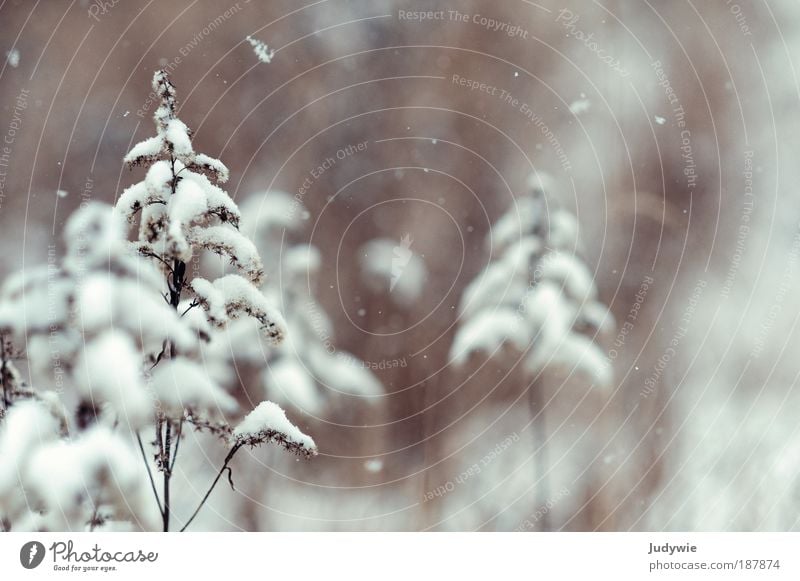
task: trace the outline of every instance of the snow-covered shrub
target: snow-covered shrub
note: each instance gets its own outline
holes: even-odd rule
[[[560,369],[569,373],[583,374],[591,383],[607,387],[611,381],[611,368],[596,341],[613,329],[613,318],[599,301],[592,274],[579,257],[578,225],[572,214],[546,198],[545,179],[537,175],[531,178],[529,189],[492,228],[486,243],[492,261],[465,289],[459,309],[460,326],[451,348],[450,358],[458,366],[465,365],[473,354],[482,353],[489,357],[497,356],[507,348],[525,355],[525,370],[534,377],[545,369]]]
[[[220,185],[228,179],[228,170],[220,161],[193,151],[190,129],[176,117],[175,89],[164,71],[154,75],[153,88],[161,102],[154,116],[158,134],[136,145],[125,158],[127,165],[146,167],[146,178],[125,190],[114,208],[95,202],[73,214],[65,228],[66,253],[61,263],[26,271],[7,281],[0,292],[0,378],[3,400],[0,428],[0,518],[5,529],[57,529],[153,527],[147,508],[157,505],[163,531],[169,530],[172,510],[170,481],[186,426],[219,436],[230,449],[221,470],[183,529],[191,523],[239,448],[273,442],[306,458],[316,454],[315,442],[294,426],[276,404],[264,401],[235,428],[230,423],[243,415],[238,401],[216,379],[226,374],[213,371],[229,363],[206,348],[233,320],[251,319],[268,346],[280,344],[286,333],[286,322],[260,289],[265,273],[255,245],[239,232],[240,211]],[[187,265],[194,254],[206,251],[223,256],[237,271],[211,281],[193,275]],[[30,387],[13,363],[24,356],[30,371]],[[160,495],[144,440],[151,444],[154,466],[163,480]],[[139,220],[134,242],[127,241],[127,227]]]
[[[33,386],[54,388],[48,391],[27,387],[18,373],[3,373],[5,421],[0,432],[0,447],[4,450],[0,481],[0,512],[11,529],[81,529],[133,517],[130,511],[139,508],[137,487],[146,482],[130,434],[153,422],[155,393],[148,393],[142,353],[170,340],[190,351],[196,340],[191,332],[180,325],[179,317],[159,296],[160,273],[127,249],[119,222],[113,217],[111,207],[94,203],[72,215],[65,228],[66,256],[61,264],[24,271],[8,280],[0,292],[0,327],[7,354],[22,355],[9,345],[28,345],[25,354]],[[74,413],[67,413],[66,405],[74,406]]]
[[[491,470],[484,469],[486,490],[459,490],[440,505],[439,527],[462,527],[515,530],[527,514],[541,512],[564,485],[571,468],[564,465],[562,455],[553,454],[554,462],[548,460],[547,449],[592,457],[591,442],[584,443],[564,429],[564,416],[574,421],[578,409],[584,414],[583,395],[568,389],[551,395],[547,378],[555,379],[560,373],[562,382],[584,383],[603,388],[611,387],[612,369],[599,344],[614,328],[612,316],[599,300],[593,276],[579,256],[581,248],[576,218],[547,194],[547,178],[535,174],[529,181],[529,188],[493,226],[486,240],[489,263],[465,289],[459,308],[459,326],[450,350],[450,359],[455,368],[483,369],[489,360],[506,373],[515,373],[526,388],[529,401],[528,422],[519,421],[521,443],[513,445],[514,453],[505,453],[502,462],[493,462]],[[461,448],[480,432],[474,425],[494,426],[498,415],[504,420],[497,425],[507,426],[513,414],[519,420],[520,409],[491,408],[455,428],[451,437]],[[550,509],[535,524],[534,530],[549,530]],[[552,428],[545,423],[546,415],[557,417]],[[454,461],[453,470],[464,470]]]

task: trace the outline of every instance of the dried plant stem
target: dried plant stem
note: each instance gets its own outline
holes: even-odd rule
[[[234,444],[225,459],[223,464],[211,485],[198,506],[194,512],[182,528],[180,532],[184,532],[191,523],[202,508],[217,484],[222,475],[228,467],[229,463],[242,445],[243,444]]]
[[[173,453],[172,460],[170,464],[170,474],[173,469],[176,462],[180,444],[182,432],[183,420],[182,418],[178,425],[175,438],[175,445]]]
[[[536,410],[540,403],[537,393],[538,382],[532,381],[529,386],[529,400],[533,422],[532,431],[534,439],[534,449],[539,448],[535,455],[535,470],[539,483],[537,487],[537,506],[545,506],[549,499],[549,484],[547,476],[548,464],[546,443],[547,439],[546,418],[546,406],[542,405],[537,417]],[[549,527],[549,519],[546,510],[540,520],[540,531],[547,531]],[[540,399],[544,401],[544,395]]]
[[[170,457],[171,451],[171,423],[167,419],[164,431],[164,456],[162,461],[163,479],[163,500],[164,504],[163,519],[163,531],[168,533],[170,518],[170,482],[171,474],[170,465],[171,461]]]
[[[164,512],[161,503],[156,487],[153,475],[148,462],[146,453],[140,435],[137,430],[136,435],[137,440],[142,456],[148,475],[153,493],[157,503],[159,511],[163,516]]]
[[[0,383],[2,384],[3,392],[2,396],[3,404],[3,410],[7,412],[9,405],[9,400],[7,382],[7,362],[6,357],[5,336],[0,333]]]

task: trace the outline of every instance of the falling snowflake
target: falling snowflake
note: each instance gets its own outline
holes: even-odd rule
[[[10,66],[14,68],[18,67],[20,59],[20,52],[15,48],[6,53],[7,57],[7,61]]]
[[[270,64],[275,53],[275,49],[270,49],[267,44],[257,39],[252,38],[251,36],[247,36],[246,39],[250,44],[252,46],[253,50],[260,62]]]
[[[575,115],[579,115],[589,110],[591,106],[590,100],[586,99],[580,99],[571,103],[569,107],[570,112]]]

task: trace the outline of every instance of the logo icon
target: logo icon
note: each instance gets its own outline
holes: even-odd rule
[[[39,566],[45,557],[45,548],[43,544],[37,541],[30,541],[23,545],[20,551],[20,561],[23,567],[27,569],[33,569]]]
[[[392,292],[403,273],[406,267],[409,263],[413,255],[410,247],[413,241],[408,233],[401,238],[400,245],[393,248],[393,252],[391,268],[391,275],[390,292]]]

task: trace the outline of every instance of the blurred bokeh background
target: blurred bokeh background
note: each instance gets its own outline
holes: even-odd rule
[[[800,519],[797,333],[800,205],[797,200],[800,9],[796,2],[453,1],[385,0],[92,1],[42,2],[4,0],[0,13],[0,276],[47,260],[49,252],[61,252],[60,230],[71,212],[88,199],[111,203],[137,176],[122,166],[129,146],[153,133],[150,82],[154,69],[167,68],[178,91],[181,118],[194,130],[195,149],[224,160],[232,172],[228,190],[255,231],[268,221],[269,230],[258,242],[274,289],[299,275],[298,293],[282,293],[308,321],[309,341],[354,359],[316,362],[314,398],[291,397],[292,375],[280,385],[290,418],[319,443],[320,457],[306,464],[264,448],[236,458],[236,491],[220,486],[195,526],[212,530],[791,530]],[[529,188],[530,174],[547,175],[547,207],[560,207],[577,218],[581,254],[617,327],[597,340],[614,375],[605,387],[569,365],[552,366],[531,381],[512,350],[454,365],[450,356],[464,290],[492,259],[486,240],[494,225]],[[175,510],[189,512],[218,467],[223,448],[198,435],[176,469],[186,491]],[[271,355],[241,357],[230,388],[242,399],[277,397]],[[304,273],[286,272],[286,254],[301,243],[315,247],[319,261]],[[389,270],[396,255],[409,270],[395,288],[385,288],[375,259]],[[334,383],[379,383],[372,395],[341,393]],[[270,63],[258,61],[248,35],[276,50]],[[286,212],[287,199],[303,204]]]

